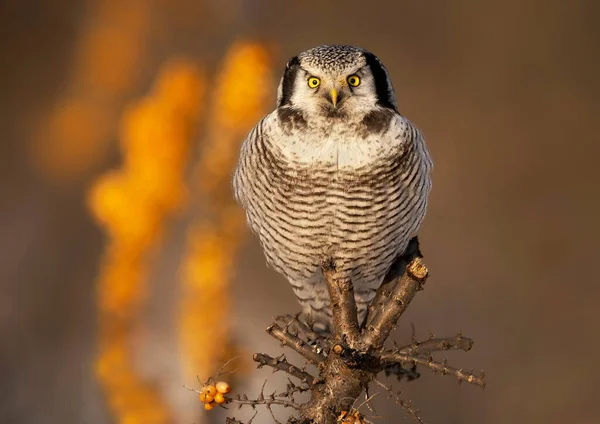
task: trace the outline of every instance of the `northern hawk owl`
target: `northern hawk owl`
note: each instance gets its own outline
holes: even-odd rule
[[[245,210],[249,226],[259,237],[268,264],[288,279],[302,307],[305,318],[324,330],[329,327],[331,316],[329,297],[320,266],[326,261],[333,264],[339,277],[348,277],[353,281],[360,322],[365,316],[368,305],[395,260],[403,254],[411,237],[415,235],[424,217],[431,185],[430,174],[432,163],[422,135],[416,127],[398,113],[394,91],[387,70],[375,55],[361,48],[338,45],[323,45],[303,52],[288,62],[279,86],[276,109],[264,118],[252,129],[243,143],[233,181],[235,198]]]

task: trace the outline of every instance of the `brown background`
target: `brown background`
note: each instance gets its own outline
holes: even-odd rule
[[[454,364],[486,369],[489,385],[485,392],[469,386],[458,387],[451,377],[429,376],[403,387],[404,397],[413,400],[427,423],[598,423],[598,367],[600,287],[597,274],[600,204],[598,179],[600,85],[600,9],[595,1],[514,0],[480,1],[225,1],[157,0],[150,5],[156,30],[148,42],[148,54],[126,99],[143,93],[163,58],[182,52],[214,65],[232,39],[254,36],[277,46],[276,64],[280,70],[288,57],[319,43],[352,43],[372,50],[385,62],[395,84],[400,110],[423,130],[435,162],[434,187],[421,241],[432,276],[398,329],[398,339],[407,340],[411,320],[420,336],[453,334],[460,329],[477,341],[472,353],[450,356]],[[87,5],[74,1],[3,1],[0,9],[0,423],[111,423],[92,373],[95,337],[94,282],[104,238],[84,207],[84,190],[94,176],[120,160],[115,146],[100,168],[69,184],[52,184],[36,172],[27,153],[31,130],[65,85],[76,39]],[[272,315],[297,309],[293,296],[281,277],[266,268],[256,239],[250,240],[239,263],[239,277],[234,286],[236,330],[246,350],[264,349],[275,354],[277,347],[262,332]],[[175,224],[157,267],[156,292],[170,294],[171,273],[179,259],[185,221]],[[148,313],[161,351],[169,352],[169,326],[160,324],[172,307],[168,296],[153,301]],[[160,378],[174,403],[190,394],[170,383],[168,373]],[[411,421],[388,418],[400,409],[382,406],[378,412],[387,417],[375,422]],[[155,366],[163,370],[170,359],[168,352]],[[269,421],[265,412],[254,423]]]

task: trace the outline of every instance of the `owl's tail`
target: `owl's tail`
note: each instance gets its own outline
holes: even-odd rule
[[[310,327],[316,332],[324,336],[328,336],[330,333],[332,320],[331,313],[329,308],[317,309],[313,308],[312,305],[303,305],[303,312],[301,316],[301,320]]]
[[[330,335],[332,322],[332,317],[330,307],[326,306],[319,308],[315,308],[313,304],[304,304],[301,319],[315,331],[324,336]],[[358,315],[358,320],[359,324],[362,323],[366,316],[368,303],[357,303]],[[327,299],[328,303],[329,299]]]

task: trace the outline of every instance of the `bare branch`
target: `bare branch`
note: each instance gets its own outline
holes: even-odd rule
[[[375,296],[368,308],[369,312],[362,326],[366,328],[366,324],[371,322],[377,310],[381,308],[383,303],[389,298],[400,277],[405,274],[408,265],[414,258],[423,258],[419,248],[419,242],[417,237],[413,237],[409,242],[405,253],[400,257],[398,257],[388,272],[382,284],[377,291]]]
[[[433,370],[435,372],[439,372],[443,375],[454,375],[460,382],[465,381],[485,389],[485,377],[483,373],[479,376],[469,372],[449,366],[445,362],[436,362],[430,357],[424,357],[398,353],[385,353],[380,357],[384,364],[400,363],[398,364],[407,363],[422,364]]]
[[[369,308],[369,312],[363,325],[359,326],[352,282],[336,270],[333,262],[323,264],[322,268],[331,300],[332,324],[330,337],[316,333],[311,327],[300,320],[300,314],[278,317],[266,331],[283,344],[291,348],[317,367],[318,377],[289,363],[284,355],[273,357],[258,352],[252,357],[259,367],[269,366],[275,371],[282,371],[301,382],[296,384],[288,378],[289,383],[286,391],[265,396],[263,387],[257,399],[249,399],[244,395],[238,395],[237,399],[227,398],[225,402],[255,408],[260,405],[267,408],[273,419],[278,422],[271,408],[275,405],[296,409],[297,414],[288,419],[287,423],[304,424],[334,424],[343,422],[368,422],[354,406],[362,392],[367,399],[364,403],[370,408],[369,384],[374,381],[386,390],[404,410],[418,422],[423,423],[416,409],[391,389],[375,379],[379,373],[394,374],[400,379],[406,376],[408,381],[418,377],[417,366],[425,366],[434,372],[456,376],[459,382],[465,381],[483,388],[485,384],[484,374],[479,375],[449,366],[445,361],[436,361],[430,356],[433,352],[451,350],[470,350],[473,344],[472,340],[459,335],[448,338],[434,338],[432,334],[427,341],[417,341],[413,335],[411,344],[385,351],[383,347],[391,332],[417,292],[421,289],[428,276],[427,268],[422,264],[417,238],[412,238],[404,256],[398,258],[388,273]],[[295,403],[294,394],[310,391],[310,399],[304,404]],[[242,424],[231,418],[231,424]]]
[[[239,409],[243,406],[250,406],[255,410],[257,405],[265,405],[271,414],[274,420],[278,422],[275,417],[271,408],[273,405],[277,405],[292,408],[300,411],[300,405],[290,400],[279,398],[274,394],[267,396],[264,395],[264,391],[267,381],[266,379],[262,386],[260,394],[257,399],[250,399],[245,395],[238,395],[237,398],[226,398],[226,403],[233,403],[237,404]]]
[[[375,311],[372,321],[368,325],[363,337],[363,342],[369,346],[376,350],[381,348],[400,317],[411,301],[417,291],[421,290],[424,283],[428,275],[428,270],[422,263],[420,258],[414,258],[408,266],[405,273],[400,279],[392,291],[388,300],[384,303],[380,309]]]
[[[355,301],[353,285],[349,278],[340,278],[336,273],[335,265],[331,263],[327,263],[322,266],[323,273],[330,297],[331,301],[332,321],[332,334],[340,340],[345,340],[349,346],[353,346],[359,335],[359,325],[357,315],[357,309]]]
[[[290,347],[304,357],[306,360],[315,365],[321,364],[325,359],[325,357],[314,351],[311,348],[307,343],[298,337],[285,331],[277,324],[273,324],[265,330],[272,336],[280,341],[282,345]]]
[[[289,363],[284,355],[277,358],[274,358],[268,355],[259,353],[255,353],[253,356],[253,360],[258,363],[258,367],[260,368],[266,365],[271,367],[277,371],[283,371],[292,376],[309,385],[315,384],[319,381],[309,373]]]
[[[283,323],[283,329],[309,342],[313,341],[323,350],[328,351],[331,347],[331,340],[318,333],[313,330],[306,324],[299,320],[301,314],[299,313],[294,315],[285,315],[276,317],[275,322]]]
[[[401,347],[398,349],[399,353],[411,355],[427,355],[433,352],[451,350],[460,350],[469,351],[472,347],[473,343],[472,339],[464,337],[460,334],[453,338],[436,338],[421,342],[413,342],[412,344]]]
[[[300,411],[300,405],[290,401],[284,399],[274,398],[267,397],[263,399],[234,399],[228,398],[226,402],[236,404],[240,406],[248,405],[254,408],[258,405],[266,405],[269,407],[273,405],[278,405],[295,409]]]
[[[386,390],[389,394],[389,398],[394,398],[396,404],[400,406],[405,409],[408,414],[421,424],[425,424],[424,423],[418,414],[419,410],[413,408],[411,401],[405,401],[401,398],[401,394],[399,391],[398,393],[394,392],[392,387],[388,386],[376,379],[373,379],[375,383]]]

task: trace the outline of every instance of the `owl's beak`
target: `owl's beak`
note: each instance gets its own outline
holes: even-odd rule
[[[333,87],[330,91],[330,100],[334,107],[336,107],[338,100],[338,93],[336,89],[334,88]]]

